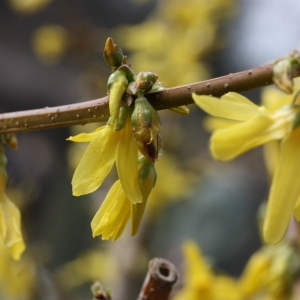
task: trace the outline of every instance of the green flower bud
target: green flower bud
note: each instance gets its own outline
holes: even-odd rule
[[[139,184],[143,197],[142,203],[132,204],[131,207],[131,235],[135,235],[139,228],[141,220],[143,216],[148,198],[156,182],[157,176],[154,164],[145,156],[140,156],[138,164],[138,174]]]
[[[139,151],[151,161],[154,162],[158,159],[160,151],[161,145],[161,140],[159,136],[160,128],[160,119],[157,111],[153,108],[145,97],[138,97],[135,101],[134,108],[133,112],[131,116],[131,120],[134,138],[135,138]]]
[[[150,91],[157,80],[158,78],[157,74],[151,71],[147,71],[149,72],[141,72],[137,75],[136,80],[136,85],[137,89],[143,93],[146,93]]]
[[[124,93],[126,90],[128,83],[128,81],[125,73],[121,70],[118,70],[111,74],[108,80],[109,105],[110,115],[111,118],[109,124],[116,124],[116,122],[118,122],[121,103],[122,98]]]
[[[125,60],[125,56],[124,56],[122,51],[115,43],[114,45],[113,39],[109,37],[106,41],[104,51],[103,56],[106,62],[109,66],[113,70],[119,67],[123,64]]]
[[[292,74],[293,70],[292,65],[293,59],[289,58],[285,58],[275,62],[273,69],[273,80],[277,87],[283,91],[289,94],[293,93],[293,79]]]
[[[121,104],[119,112],[119,114],[117,122],[116,122],[114,130],[118,131],[124,128],[126,124],[127,119],[130,114],[130,108],[123,104]]]

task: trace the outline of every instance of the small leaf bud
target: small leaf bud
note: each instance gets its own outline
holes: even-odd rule
[[[124,60],[125,58],[121,49],[115,44],[114,43],[112,38],[110,36],[106,41],[103,55],[104,59],[108,65],[112,70],[114,70],[119,67],[124,63]]]

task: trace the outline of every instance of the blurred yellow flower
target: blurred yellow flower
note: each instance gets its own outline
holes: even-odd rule
[[[68,35],[66,29],[58,25],[48,24],[50,25],[45,25],[36,29],[32,36],[32,47],[38,59],[43,63],[47,65],[51,65],[59,63],[63,57],[68,47]]]
[[[184,257],[186,265],[184,286],[175,296],[172,300],[196,300],[201,299],[206,300],[241,300],[239,290],[235,279],[228,277],[230,276],[220,275],[216,276],[210,266],[206,261],[196,243],[190,241],[185,243],[183,247]]]
[[[18,208],[8,198],[5,191],[6,186],[7,182],[7,178],[5,170],[6,162],[6,158],[4,154],[3,146],[0,145],[0,206],[0,236],[4,244],[8,249],[11,255],[14,259],[18,260],[25,249],[25,245],[23,240],[21,226],[21,216]]]
[[[200,299],[217,300],[255,300],[259,299],[272,300],[290,300],[295,299],[293,293],[293,285],[297,279],[297,276],[300,265],[300,258],[295,247],[286,243],[282,243],[277,246],[264,246],[252,255],[246,265],[241,276],[237,279],[221,274],[215,273],[203,256],[196,243],[189,241],[184,243],[183,247],[183,251],[186,269],[185,270],[184,283],[183,287],[175,296],[172,300],[196,300]]]
[[[201,0],[170,0],[166,1],[158,1],[155,9],[149,17],[143,23],[136,25],[128,25],[118,28],[113,34],[119,42],[121,46],[127,49],[131,52],[130,59],[130,63],[140,70],[154,70],[160,77],[165,86],[174,86],[197,81],[208,77],[208,69],[206,64],[201,60],[208,52],[217,47],[221,46],[221,38],[217,39],[219,23],[232,15],[237,1],[233,0],[227,1],[213,0],[209,1]]]
[[[265,246],[251,256],[238,282],[240,288],[244,297],[243,299],[258,299],[276,299],[287,300],[294,299],[292,295],[292,289],[295,282],[300,264],[299,255],[295,247],[287,243],[282,243],[276,246]]]
[[[115,259],[109,252],[102,250],[90,250],[83,253],[74,260],[67,263],[60,267],[59,268],[56,273],[60,282],[62,282],[65,287],[69,288],[73,288],[82,284],[87,283],[94,281],[99,280],[105,284],[103,285],[111,284],[117,276],[117,272],[118,268],[117,263]]]
[[[297,174],[300,167],[300,161],[297,157],[300,145],[300,129],[297,123],[297,117],[299,113],[299,106],[285,106],[273,113],[269,111],[263,106],[259,107],[241,95],[234,93],[228,93],[220,99],[214,97],[193,95],[194,100],[198,106],[208,113],[214,116],[236,121],[236,124],[224,129],[216,130],[212,135],[210,148],[214,158],[225,161],[230,160],[250,149],[268,142],[276,140],[282,140],[279,156],[270,192],[266,216],[263,228],[263,236],[265,241],[269,243],[278,243],[282,238],[286,231],[300,193],[300,178]]]
[[[8,252],[7,249],[0,239],[0,298],[7,300],[18,300],[16,299],[28,300],[32,299],[35,292],[35,281],[36,271],[34,262],[30,258],[25,255],[18,261],[14,260]]]
[[[160,160],[156,165],[157,172],[162,180],[157,182],[154,188],[149,197],[148,202],[148,206],[147,211],[151,217],[149,218],[154,218],[163,210],[166,205],[175,200],[182,199],[187,199],[188,197],[193,191],[192,187],[195,183],[197,179],[197,176],[191,172],[180,167],[176,157],[164,151],[163,159]]]
[[[53,1],[51,0],[8,0],[8,2],[11,8],[19,13],[32,14],[36,13],[42,10],[47,5],[51,2]]]

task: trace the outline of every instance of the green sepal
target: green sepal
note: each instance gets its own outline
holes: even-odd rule
[[[189,113],[189,108],[188,110],[187,106],[183,105],[184,106],[173,107],[175,108],[170,108],[169,110],[175,113],[182,115],[188,115]]]

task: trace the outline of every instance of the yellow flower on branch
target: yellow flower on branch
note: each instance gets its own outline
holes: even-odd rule
[[[300,167],[300,161],[298,158],[300,147],[300,130],[298,118],[300,107],[296,105],[285,106],[272,113],[262,106],[257,106],[246,98],[236,93],[228,93],[220,99],[214,97],[193,95],[194,100],[198,106],[208,113],[214,116],[236,121],[236,124],[224,129],[216,130],[212,135],[210,147],[213,157],[219,160],[226,161],[230,160],[243,153],[253,148],[268,142],[276,140],[281,140],[281,146],[269,198],[267,211],[264,223],[263,234],[265,241],[269,243],[278,243],[282,238],[286,231],[291,217],[294,211],[297,200],[300,195],[300,178],[297,173]]]
[[[83,133],[68,139],[75,142],[90,142],[73,176],[72,183],[74,197],[94,192],[102,183],[111,170],[115,162],[122,187],[129,200],[133,203],[142,203],[142,194],[138,182],[138,152],[136,144],[132,134],[132,130],[129,116],[128,115],[124,128],[118,131],[114,130],[113,125],[105,125],[88,134]]]

